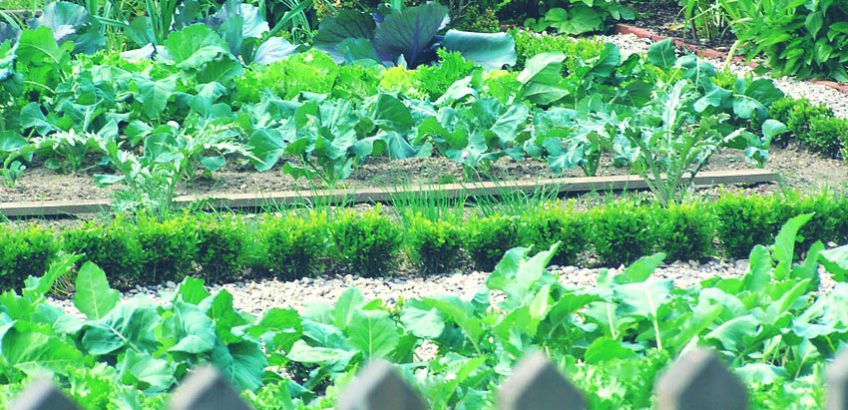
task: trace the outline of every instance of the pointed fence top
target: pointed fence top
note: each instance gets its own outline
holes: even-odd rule
[[[402,378],[388,362],[382,360],[378,360],[369,364],[346,388],[338,400],[337,410],[425,410],[426,406],[414,389]]]
[[[499,410],[508,410],[531,409],[536,410],[584,410],[586,406],[584,398],[580,392],[573,386],[542,353],[534,353],[524,359],[517,365],[512,374],[501,387],[499,394]]]
[[[728,370],[722,362],[712,351],[699,348],[691,351],[679,358],[660,379],[658,385],[658,402],[660,410],[744,410],[748,408],[748,399],[745,386],[735,375]]]
[[[45,378],[33,382],[26,387],[12,402],[9,407],[9,410],[77,410],[80,408],[60,390],[55,386],[51,379]]]
[[[174,392],[169,406],[169,410],[251,410],[250,406],[245,403],[238,394],[221,375],[218,371],[210,366],[197,369],[183,381],[181,386]]]
[[[827,389],[827,393],[826,406],[827,410],[848,410],[848,349],[842,351],[830,365],[826,371]]]

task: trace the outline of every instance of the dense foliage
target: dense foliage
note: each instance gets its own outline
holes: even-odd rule
[[[292,55],[298,48],[288,46],[266,58],[236,46],[228,31],[213,23],[187,25],[144,53],[155,53],[152,59],[102,52],[91,55],[74,54],[74,38],[55,38],[48,27],[24,30],[19,36],[3,43],[8,67],[3,83],[8,89],[0,132],[4,182],[13,185],[28,160],[37,160],[58,171],[71,172],[94,166],[105,172],[96,182],[126,186],[118,195],[118,209],[167,209],[178,185],[223,168],[229,160],[252,161],[261,172],[277,167],[296,177],[317,178],[332,186],[374,155],[398,159],[439,154],[473,169],[484,169],[500,157],[544,159],[555,172],[578,168],[595,175],[602,155],[656,182],[651,185],[663,205],[680,201],[691,186],[691,179],[716,151],[726,147],[742,149],[749,161],[764,162],[770,140],[786,130],[768,117],[769,107],[783,95],[769,80],[744,78],[727,87],[713,68],[693,56],[677,57],[670,42],[656,44],[646,56],[632,55],[625,59],[615,46],[583,41],[559,43],[517,35],[523,55],[512,54],[513,38],[507,34],[479,35],[449,30],[443,38],[431,38],[440,26],[435,24],[420,43],[401,41],[391,48],[380,33],[395,24],[410,26],[417,19],[439,20],[445,11],[432,3],[392,13],[375,30],[372,16],[353,12],[329,18],[319,35],[319,47],[331,51],[330,56],[316,49]],[[384,69],[360,57],[373,42],[379,62],[390,63],[398,56],[419,67],[413,70],[401,66]],[[245,25],[245,18],[256,11],[242,4],[232,24],[241,23],[242,37],[255,30],[264,39],[262,23]],[[440,65],[423,64],[437,46]],[[485,70],[510,65],[518,60],[522,71]],[[655,177],[662,173],[675,176],[663,186]],[[697,141],[687,153],[673,151]],[[340,57],[351,64],[339,66],[331,57]],[[350,33],[351,27],[369,28],[360,34]],[[235,5],[228,3],[222,13]]]
[[[446,208],[432,215],[414,207],[389,210],[378,208],[363,212],[333,211],[321,208],[311,211],[295,211],[258,218],[214,215],[180,215],[157,219],[148,216],[120,217],[108,223],[93,221],[57,232],[42,226],[0,227],[0,288],[20,289],[26,277],[43,271],[62,253],[81,255],[81,262],[93,262],[103,269],[113,286],[129,290],[136,285],[157,285],[166,281],[178,282],[187,276],[197,276],[211,282],[228,282],[252,278],[273,278],[295,280],[328,271],[373,276],[391,276],[410,269],[428,274],[449,272],[469,265],[482,271],[491,271],[506,251],[517,246],[545,249],[557,242],[561,243],[551,258],[556,265],[595,265],[613,267],[632,262],[642,255],[663,251],[671,259],[684,261],[701,260],[716,256],[734,260],[744,258],[754,244],[772,241],[784,220],[807,212],[814,215],[801,231],[804,249],[815,240],[840,244],[848,242],[848,201],[839,191],[812,195],[749,196],[727,193],[713,202],[696,202],[668,207],[619,200],[584,211],[560,202],[526,203],[517,210],[505,209],[469,211],[458,208]]]
[[[545,268],[556,252],[556,245],[531,257],[527,248],[509,250],[478,293],[470,301],[449,295],[403,300],[392,306],[381,300],[366,301],[356,289],[347,290],[334,305],[312,302],[300,310],[273,307],[258,318],[233,309],[233,297],[223,290],[210,294],[199,279],[185,278],[166,304],[158,306],[141,296],[122,301],[119,292],[110,289],[105,274],[93,264],[85,263],[76,278],[74,304],[84,317],[73,316],[46,302],[45,295],[76,260],[62,256],[42,278],[29,278],[21,294],[8,291],[0,297],[0,381],[0,402],[4,405],[29,381],[46,371],[84,408],[162,409],[168,392],[193,366],[211,361],[259,409],[331,408],[340,388],[371,358],[391,359],[433,408],[487,409],[493,407],[497,386],[517,360],[533,350],[544,350],[587,397],[592,408],[650,408],[653,379],[672,359],[690,347],[700,345],[715,349],[748,386],[756,408],[822,407],[823,395],[822,369],[848,334],[843,301],[848,290],[842,282],[831,289],[820,288],[819,266],[840,283],[848,272],[848,254],[845,247],[825,250],[820,241],[812,245],[803,264],[793,264],[798,231],[813,215],[804,214],[790,220],[780,231],[772,247],[757,246],[750,252],[750,271],[742,278],[711,278],[689,289],[677,289],[670,280],[650,277],[664,258],[663,253],[640,259],[616,276],[602,271],[596,287],[581,289],[565,288]]]

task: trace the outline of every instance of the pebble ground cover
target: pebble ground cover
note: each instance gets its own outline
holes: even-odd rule
[[[170,393],[194,367],[211,362],[256,409],[332,409],[340,391],[371,359],[388,359],[433,409],[495,409],[497,388],[518,359],[542,350],[586,396],[591,409],[655,408],[653,380],[678,356],[697,345],[712,348],[746,385],[752,408],[823,408],[824,369],[848,339],[845,305],[848,264],[848,121],[848,98],[833,89],[805,82],[808,77],[845,81],[843,5],[832,2],[793,2],[777,20],[747,0],[711,6],[695,1],[681,1],[682,26],[668,29],[703,44],[730,42],[730,51],[764,63],[755,71],[739,64],[703,59],[676,49],[672,44],[604,34],[614,21],[648,22],[647,6],[616,1],[474,2],[352,1],[208,2],[166,0],[143,2],[0,2],[0,27],[0,201],[111,198],[112,213],[86,218],[11,221],[0,215],[0,402],[5,407],[31,381],[46,374],[84,409],[165,409]],[[206,211],[202,204],[177,212],[172,201],[178,193],[310,189],[634,173],[649,182],[647,193],[594,193],[562,201],[549,195],[460,198],[397,198],[386,204],[350,207],[308,202],[293,208],[269,206],[256,215]],[[750,188],[694,189],[692,177],[706,168],[728,170],[762,166],[779,171],[783,184]],[[802,27],[784,37],[772,35],[786,25]]]

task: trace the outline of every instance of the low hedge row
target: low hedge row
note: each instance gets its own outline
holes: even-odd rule
[[[815,213],[802,232],[804,250],[815,240],[842,243],[848,242],[848,198],[826,193],[813,196],[786,195],[764,196],[723,195],[714,202],[698,202],[666,208],[620,200],[586,211],[577,211],[558,203],[544,204],[516,215],[500,214],[467,217],[463,220],[432,220],[416,214],[405,214],[402,219],[389,215],[379,206],[366,211],[316,211],[254,217],[223,215],[183,215],[161,220],[143,216],[104,223],[91,222],[59,233],[44,227],[0,227],[0,285],[4,289],[19,288],[28,275],[41,275],[57,252],[76,253],[99,265],[108,274],[110,282],[122,288],[180,280],[187,275],[199,275],[212,282],[229,281],[249,276],[291,280],[327,271],[379,276],[392,274],[403,260],[418,266],[425,273],[450,271],[468,259],[479,269],[489,271],[508,249],[523,245],[546,250],[553,242],[562,242],[553,262],[564,266],[582,261],[605,266],[617,266],[658,251],[666,252],[672,260],[700,260],[715,255],[743,259],[754,245],[771,243],[783,222],[800,213]]]

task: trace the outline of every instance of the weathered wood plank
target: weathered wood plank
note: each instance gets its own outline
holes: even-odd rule
[[[337,410],[426,410],[425,404],[415,391],[394,369],[391,364],[382,360],[371,362],[343,391],[336,406]]]
[[[77,410],[80,408],[59,390],[49,378],[37,380],[30,384],[13,400],[8,409],[11,410]]]
[[[422,185],[417,187],[372,188],[256,193],[234,193],[190,195],[175,198],[176,207],[183,207],[202,201],[212,208],[223,209],[257,208],[306,202],[331,204],[389,202],[400,196],[438,195],[449,199],[470,196],[490,195],[496,197],[506,193],[543,191],[557,194],[597,191],[645,190],[648,186],[639,176],[622,176],[562,178],[525,181],[511,181]],[[110,208],[110,202],[107,198],[98,200],[39,201],[0,203],[0,213],[8,217],[27,217],[56,216],[108,212]],[[777,175],[768,170],[706,171],[696,177],[695,184],[699,186],[728,185],[749,185],[774,181]]]
[[[848,410],[848,349],[839,354],[836,358],[830,365],[826,372],[827,387],[826,406],[826,410]]]
[[[213,367],[204,367],[196,370],[182,382],[179,388],[175,391],[169,404],[169,410],[251,410],[250,406],[243,401],[239,395]]]
[[[712,350],[697,349],[687,353],[676,361],[660,379],[658,383],[658,410],[744,410],[748,408],[748,400],[745,386],[734,374],[730,372]]]
[[[498,410],[522,410],[526,409],[541,410],[586,410],[586,404],[583,396],[574,386],[563,377],[555,366],[542,353],[537,353],[524,358],[515,368],[512,374],[501,387],[499,393]]]

